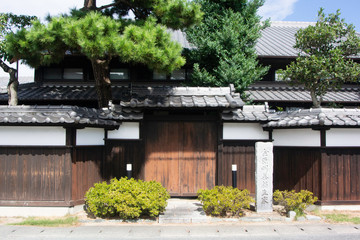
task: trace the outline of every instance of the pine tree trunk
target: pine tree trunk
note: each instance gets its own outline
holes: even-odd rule
[[[95,10],[97,8],[96,5],[96,0],[84,0],[84,7],[82,8],[89,10]]]
[[[112,98],[111,84],[109,72],[109,61],[106,60],[94,59],[92,60],[91,61],[93,70],[96,84],[96,89],[98,101],[98,105],[100,109],[101,108],[108,107],[109,101],[113,99]]]
[[[9,74],[9,82],[7,87],[8,93],[8,104],[11,106],[16,106],[18,103],[18,87],[19,83],[16,75],[17,71],[17,70],[8,66],[0,59],[0,66],[3,70]]]

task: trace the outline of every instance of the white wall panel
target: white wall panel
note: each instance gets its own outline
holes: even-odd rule
[[[356,128],[357,129],[351,129],[337,128],[335,129],[331,129],[327,131],[326,132],[326,145],[329,146],[360,146],[360,129]]]
[[[84,129],[78,129],[77,132],[76,141],[76,145],[81,146],[103,145],[104,145],[105,130],[101,128],[86,128]]]
[[[116,130],[108,131],[108,139],[139,139],[140,137],[140,124],[137,122],[123,122],[120,126],[118,130]]]
[[[267,140],[269,139],[269,135],[267,131],[263,131],[263,130],[262,126],[258,123],[224,123],[223,126],[223,139],[230,140],[241,140],[262,139]]]
[[[23,126],[2,126],[0,129],[0,145],[7,146],[15,145],[18,146],[65,146],[66,142],[66,130],[62,127],[45,127]]]
[[[274,129],[273,132],[274,146],[301,146],[318,147],[321,145],[320,140],[320,131],[316,131],[311,129]]]

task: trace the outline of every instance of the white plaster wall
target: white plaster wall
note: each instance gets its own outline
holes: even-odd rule
[[[335,129],[331,129],[327,131],[326,132],[326,145],[329,146],[360,146],[360,129],[356,128],[357,129],[351,129],[337,128]]]
[[[260,139],[267,140],[269,139],[269,135],[267,131],[263,131],[263,130],[262,126],[258,123],[224,123],[223,126],[223,139],[228,140],[249,140]]]
[[[274,141],[273,142],[274,146],[302,146],[317,147],[321,146],[320,135],[320,131],[317,131],[309,129],[274,129],[273,132],[273,137]]]
[[[78,129],[77,132],[76,141],[76,145],[81,146],[104,145],[105,131],[104,129],[100,128],[87,128],[83,129]]]
[[[139,139],[140,137],[140,124],[137,122],[123,122],[117,130],[108,131],[108,139]]]
[[[0,145],[7,146],[15,145],[18,146],[65,146],[66,142],[66,130],[62,127],[39,127],[27,126],[29,127],[23,126],[2,126],[0,129]]]

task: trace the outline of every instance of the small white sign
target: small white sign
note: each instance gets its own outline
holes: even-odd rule
[[[128,171],[132,171],[132,164],[127,164],[126,167],[127,172]]]
[[[237,171],[237,166],[238,165],[234,164],[232,166],[232,171]]]

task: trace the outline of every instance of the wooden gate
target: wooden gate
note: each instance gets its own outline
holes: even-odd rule
[[[165,186],[172,196],[195,196],[199,189],[213,188],[215,184],[217,130],[215,122],[200,122],[188,121],[184,122],[176,121],[148,121],[145,127],[145,162],[143,175],[145,180],[155,180],[160,182]]]

